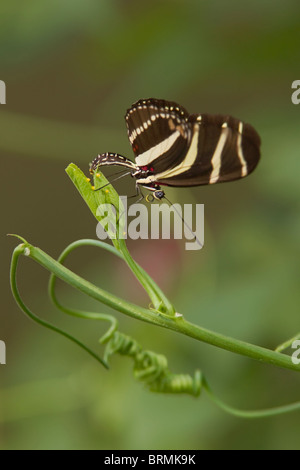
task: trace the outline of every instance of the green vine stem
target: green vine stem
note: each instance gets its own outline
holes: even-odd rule
[[[40,249],[25,242],[16,248],[13,255],[12,266],[12,282],[15,282],[14,278],[18,257],[22,254],[27,256],[35,261],[59,278],[80,291],[114,309],[131,317],[175,331],[198,340],[221,348],[262,362],[271,364],[275,366],[300,372],[300,365],[294,364],[289,356],[255,345],[226,336],[203,328],[199,326],[186,321],[182,315],[177,317],[175,316],[171,317],[162,313],[147,309],[126,301],[98,287],[74,273],[51,257]]]

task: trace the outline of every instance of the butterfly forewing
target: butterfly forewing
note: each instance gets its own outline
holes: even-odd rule
[[[136,164],[141,167],[151,167],[154,172],[159,172],[164,171],[175,166],[180,162],[188,148],[189,142],[191,135],[191,126],[188,122],[188,114],[184,108],[173,102],[163,100],[151,99],[137,101],[127,112],[125,118],[128,132],[128,136],[136,158]]]

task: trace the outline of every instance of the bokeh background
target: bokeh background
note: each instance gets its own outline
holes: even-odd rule
[[[192,112],[226,113],[250,122],[260,133],[262,140],[262,159],[256,171],[247,179],[229,184],[189,189],[169,189],[168,196],[174,202],[205,203],[205,248],[197,252],[186,252],[182,241],[137,241],[128,243],[132,254],[157,281],[178,308],[189,320],[222,333],[271,348],[297,333],[299,329],[299,177],[300,163],[299,108],[291,103],[291,83],[300,77],[299,0],[206,1],[70,0],[27,1],[14,0],[0,3],[0,78],[7,84],[7,105],[0,105],[1,225],[1,284],[0,337],[7,345],[7,366],[0,366],[0,449],[299,449],[299,413],[255,421],[246,421],[223,414],[205,395],[199,398],[151,394],[133,379],[129,359],[114,357],[108,373],[75,345],[27,320],[12,300],[8,281],[9,261],[17,240],[5,237],[8,232],[20,234],[53,256],[58,256],[67,244],[79,238],[95,238],[95,221],[64,172],[68,162],[74,162],[87,172],[89,163],[99,152],[114,151],[132,157],[124,121],[125,111],[136,99],[154,97],[175,100]],[[246,410],[279,405],[299,399],[299,377],[296,373],[273,368],[117,314],[122,331],[135,337],[144,347],[166,355],[173,372],[192,372],[200,367],[216,393],[229,403]],[[19,271],[20,290],[26,301],[36,313],[70,331],[101,353],[98,338],[105,332],[105,325],[66,317],[54,310],[47,296],[48,273],[28,259],[22,259]],[[87,248],[74,253],[68,264],[72,269],[103,287],[142,305],[148,305],[148,299],[124,266],[105,252]],[[98,305],[60,284],[60,295],[67,304],[108,312],[107,308]],[[132,194],[134,182],[129,178],[116,186],[121,193]]]

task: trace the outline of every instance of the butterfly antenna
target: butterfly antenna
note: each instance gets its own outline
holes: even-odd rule
[[[124,170],[120,171],[122,172],[118,172],[110,176],[119,175],[120,175],[113,179],[111,181],[99,188],[95,189],[95,191],[101,190],[102,189],[109,185],[115,181],[116,181],[132,173],[130,171],[125,173],[121,175],[119,174],[124,172]]]
[[[171,207],[172,205],[172,207],[181,219],[183,223],[187,228],[192,235],[194,235],[194,239],[202,249],[203,245],[199,240],[192,230],[192,229],[187,223],[184,219],[182,215],[166,196],[164,194],[163,198],[166,199],[166,200]]]

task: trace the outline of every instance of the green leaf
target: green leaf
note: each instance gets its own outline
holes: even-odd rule
[[[71,164],[65,169],[68,175],[76,187],[90,209],[94,216],[101,224],[117,249],[120,250],[119,238],[119,234],[123,235],[124,229],[124,225],[123,220],[124,208],[118,194],[102,173],[96,170],[93,174],[94,186],[91,185],[90,180],[75,164]]]
[[[66,172],[72,181],[75,186],[96,218],[97,205],[97,201],[96,201],[94,192],[90,183],[90,179],[86,177],[86,176],[75,164],[71,163],[66,169]]]

